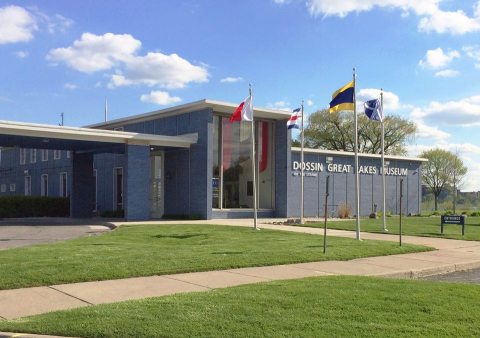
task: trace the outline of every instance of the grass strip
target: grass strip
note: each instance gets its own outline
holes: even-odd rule
[[[444,225],[444,235],[440,231],[440,216],[422,217],[403,217],[402,221],[403,234],[407,235],[453,239],[470,240],[476,241],[480,239],[480,217],[466,217],[465,230],[465,236],[461,235],[461,225]],[[371,219],[361,219],[361,232],[383,233],[382,219]],[[328,221],[327,228],[355,231],[356,227],[355,219],[351,220]],[[395,234],[399,234],[399,217],[395,216],[386,218],[388,233]],[[308,222],[303,226],[312,227],[316,227],[323,228],[324,222]]]
[[[347,260],[355,258],[425,251],[432,248],[410,245],[399,247],[397,243],[377,241],[357,241],[346,238],[329,238],[327,255],[322,254],[323,242],[322,236],[289,232],[266,230],[256,231],[249,228],[212,225],[133,225],[121,227],[115,231],[98,236],[77,239],[51,244],[31,246],[0,251],[0,289],[5,289],[124,278],[212,270],[330,260]]]
[[[319,277],[242,286],[200,293],[180,294],[166,297],[124,302],[45,314],[14,321],[0,322],[0,330],[7,331],[83,337],[353,337],[480,337],[480,327],[477,322],[480,309],[480,287],[473,285],[444,283],[424,281],[398,280],[361,277]]]

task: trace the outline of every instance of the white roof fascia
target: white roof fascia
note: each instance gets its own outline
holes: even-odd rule
[[[97,142],[121,143],[141,145],[182,147],[187,148],[192,144],[196,143],[198,139],[198,134],[191,134],[176,136],[170,136],[156,135],[97,129],[70,127],[50,125],[25,123],[9,121],[0,121],[0,134],[25,136],[30,137],[61,139]]]
[[[87,128],[100,128],[120,126],[126,123],[134,123],[143,122],[155,119],[178,115],[207,108],[212,108],[213,111],[217,113],[232,114],[234,110],[238,107],[238,104],[205,99],[156,111],[117,119],[105,122],[98,123],[85,126]],[[254,107],[254,118],[260,118],[278,120],[282,120],[287,119],[291,116],[291,112],[258,107]]]
[[[309,153],[323,154],[327,155],[346,156],[355,156],[354,152],[341,151],[337,151],[318,149],[308,148],[304,148],[304,152]],[[414,161],[421,162],[428,162],[428,159],[422,158],[407,157],[392,155],[385,155],[385,159],[392,160]],[[381,158],[381,154],[374,154],[358,153],[359,157],[370,158]],[[297,152],[301,152],[301,148],[297,147],[292,147],[291,150]]]

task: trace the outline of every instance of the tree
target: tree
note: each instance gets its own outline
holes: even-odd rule
[[[321,110],[309,115],[308,124],[304,131],[305,139],[305,143],[307,147],[354,152],[354,115],[350,112],[329,113],[328,110]],[[390,115],[384,119],[385,141],[385,154],[398,155],[404,155],[407,153],[405,145],[408,139],[412,137],[416,131],[416,125],[412,122],[397,116]],[[369,120],[365,115],[359,113],[358,123],[359,152],[381,154],[381,130],[378,122]]]
[[[464,165],[462,160],[454,153],[444,150],[436,148],[421,153],[420,156],[427,159],[429,161],[422,165],[423,175],[423,181],[434,195],[435,207],[436,211],[438,207],[438,197],[445,188],[449,186],[455,189],[458,188],[467,172],[467,169]]]

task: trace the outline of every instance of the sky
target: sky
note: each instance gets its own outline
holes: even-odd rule
[[[328,106],[332,93],[352,80],[352,69],[356,69],[358,102],[378,97],[380,88],[384,90],[385,114],[399,115],[417,123],[418,132],[408,145],[409,156],[418,156],[422,151],[437,147],[458,153],[469,170],[462,187],[462,191],[480,191],[480,4],[479,0],[244,0],[240,1],[226,0],[101,0],[64,1],[58,0],[0,1],[0,119],[59,125],[63,112],[65,126],[84,126],[103,121],[105,103],[107,99],[109,120],[157,110],[206,98],[239,104],[248,94],[248,84],[253,84],[254,106],[281,109],[295,109],[304,99],[306,115]]]

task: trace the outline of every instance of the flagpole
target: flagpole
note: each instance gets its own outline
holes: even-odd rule
[[[105,98],[105,102],[104,113],[104,121],[107,122],[108,116],[107,102],[107,98]]]
[[[356,78],[355,68],[353,68],[353,86],[354,90],[353,99],[353,106],[355,135],[355,142],[354,146],[355,156],[355,192],[356,214],[356,239],[361,241],[360,230],[360,207],[359,184],[359,176],[358,169],[359,165],[358,154],[358,120],[356,110]]]
[[[389,231],[388,230],[386,226],[386,194],[385,171],[385,164],[384,153],[385,149],[384,144],[384,124],[383,101],[383,88],[381,88],[380,99],[382,117],[381,118],[381,156],[382,178],[383,201],[382,219],[383,229],[384,233],[385,232]]]
[[[253,194],[254,216],[254,230],[258,230],[257,225],[257,189],[256,174],[255,169],[256,165],[255,154],[255,123],[253,115],[254,115],[252,110],[252,112],[251,133],[252,145],[251,154],[252,152],[252,167],[253,189]],[[252,100],[252,87],[250,83],[249,85],[249,92],[250,100]],[[253,110],[253,101],[251,101],[252,103],[252,108]]]
[[[301,167],[301,200],[300,198],[301,207],[300,224],[304,224],[304,132],[303,134],[304,128],[304,102],[302,99],[301,110],[301,161],[300,159]]]

